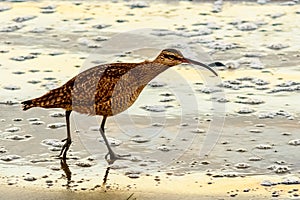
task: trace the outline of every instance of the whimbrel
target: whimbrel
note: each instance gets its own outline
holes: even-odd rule
[[[23,106],[23,110],[27,110],[33,107],[52,108],[61,108],[65,109],[65,113],[67,129],[67,138],[61,141],[65,142],[58,157],[66,158],[67,152],[72,142],[70,131],[70,115],[72,111],[90,115],[99,115],[103,116],[99,131],[105,142],[108,152],[105,157],[108,163],[111,164],[122,157],[114,153],[106,137],[104,128],[107,117],[113,116],[126,110],[134,103],[143,89],[151,80],[164,71],[173,66],[185,63],[199,65],[211,71],[217,77],[217,73],[211,68],[204,64],[184,57],[178,50],[172,49],[165,49],[152,61],[146,61],[138,63],[116,63],[99,65],[82,72],[77,75],[60,87],[52,90],[40,97],[22,102]]]

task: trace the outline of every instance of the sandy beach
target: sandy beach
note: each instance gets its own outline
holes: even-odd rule
[[[299,30],[300,4],[296,1],[245,1],[204,1],[42,1],[0,1],[0,94],[0,199],[122,199],[126,200],[155,199],[300,199],[300,160],[298,154],[300,146],[299,128],[300,124],[300,69],[300,42]],[[24,112],[19,102],[37,97],[61,85],[80,72],[98,64],[118,62],[137,62],[154,59],[161,50],[166,48],[177,48],[187,57],[208,64],[216,61],[224,63],[226,67],[214,67],[220,76],[214,77],[204,69],[189,65],[178,65],[162,73],[147,85],[134,105],[124,112],[108,119],[106,126],[107,137],[117,153],[132,155],[125,160],[119,160],[109,167],[104,158],[107,151],[98,130],[102,118],[83,115],[73,112],[71,116],[72,145],[66,163],[57,158],[63,144],[60,140],[66,138],[65,110],[34,108]]]

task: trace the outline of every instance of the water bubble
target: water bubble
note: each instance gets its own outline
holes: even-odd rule
[[[293,139],[295,140],[291,140],[287,143],[290,145],[292,145],[296,146],[300,145],[300,139]]]
[[[274,148],[270,145],[268,144],[258,144],[260,145],[256,145],[255,148],[257,149],[266,150]]]
[[[7,132],[16,132],[21,130],[21,128],[19,127],[11,127],[4,130]]]
[[[13,160],[21,158],[21,156],[17,155],[6,155],[1,157],[0,156],[0,160],[8,162],[13,161]]]
[[[48,124],[47,127],[51,129],[55,129],[63,127],[67,126],[66,125],[66,123],[58,122],[56,123]]]
[[[250,165],[246,163],[239,163],[235,164],[235,167],[238,169],[245,169],[250,167]]]
[[[32,176],[27,176],[23,179],[26,181],[33,181],[37,180],[37,178]]]

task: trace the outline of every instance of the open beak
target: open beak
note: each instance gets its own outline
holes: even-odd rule
[[[218,74],[210,67],[209,66],[197,61],[192,60],[187,58],[184,58],[184,62],[197,65],[201,66],[207,69],[212,72],[215,76],[218,76]]]

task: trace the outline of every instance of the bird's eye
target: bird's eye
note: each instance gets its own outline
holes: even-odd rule
[[[172,60],[177,59],[177,57],[173,55],[164,55],[165,58],[170,59],[174,59]]]

